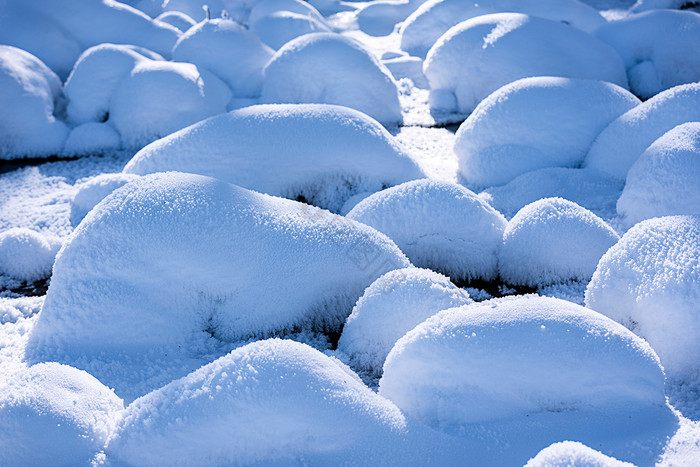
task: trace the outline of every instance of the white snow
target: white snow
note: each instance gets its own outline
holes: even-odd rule
[[[293,199],[302,198],[312,204],[338,212],[346,200],[357,193],[378,191],[385,187],[424,177],[423,173],[409,154],[383,127],[369,117],[351,109],[337,106],[305,104],[301,105],[266,105],[244,108],[199,123],[153,143],[138,152],[123,170],[127,173],[143,174],[173,170],[211,176],[257,191]]]
[[[374,0],[366,2],[355,12],[357,24],[360,30],[372,36],[385,36],[392,33],[395,29],[398,23],[402,22],[419,7],[425,0]]]
[[[619,240],[619,236],[612,228],[596,215],[575,203],[559,198],[546,198],[529,204],[521,209],[509,222],[503,236],[503,242],[499,250],[499,268],[501,279],[507,283],[516,285],[539,286],[572,280],[579,281],[589,281],[602,255]]]
[[[429,268],[444,273],[456,281],[476,279],[490,280],[497,276],[497,250],[507,223],[504,217],[472,192],[460,185],[446,182],[423,179],[405,183],[379,192],[360,202],[347,214],[348,218],[371,226],[390,237],[416,266]]]
[[[306,2],[299,0],[260,0],[255,3],[248,16],[247,21],[252,27],[260,20],[268,15],[280,12],[284,12],[293,13],[304,16],[312,20],[323,23],[325,22],[323,16],[313,6]]]
[[[582,163],[591,145],[600,132],[612,121],[641,102],[632,94],[616,85],[600,81],[549,77],[538,77],[519,80],[502,87],[483,100],[457,131],[454,149],[459,158],[461,176],[471,185],[484,187],[504,184],[529,171],[547,167],[576,167]]]
[[[8,275],[15,280],[30,282],[50,277],[55,256],[61,246],[61,242],[58,238],[25,228],[13,228],[0,232],[0,274]]]
[[[62,154],[66,156],[85,156],[109,153],[116,151],[121,147],[121,138],[119,134],[112,125],[104,122],[87,122],[72,128],[62,150]]]
[[[133,174],[113,173],[108,173],[95,176],[76,184],[76,192],[71,201],[70,221],[73,226],[77,226],[89,211],[112,192],[126,184],[139,178],[138,176]]]
[[[575,466],[584,467],[634,467],[632,463],[623,462],[605,455],[581,443],[572,441],[563,441],[552,445],[544,449],[533,458],[528,461],[525,467],[571,467]]]
[[[424,72],[431,85],[430,106],[433,111],[445,113],[458,112],[467,114],[476,108],[480,101],[502,86],[521,78],[536,76],[556,76],[607,81],[627,88],[627,80],[623,61],[613,48],[581,30],[558,22],[516,13],[502,13],[476,17],[458,24],[441,36],[428,53],[424,65]]]
[[[196,23],[191,17],[186,14],[182,12],[176,11],[166,11],[157,16],[155,19],[157,21],[163,22],[175,27],[182,32],[188,31],[191,27],[195,25]]]
[[[289,41],[305,34],[323,32],[330,32],[329,27],[324,22],[320,21],[312,16],[286,11],[277,11],[269,14],[257,20],[250,28],[251,32],[255,34],[268,46],[275,50],[279,49]]]

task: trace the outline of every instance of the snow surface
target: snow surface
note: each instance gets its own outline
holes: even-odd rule
[[[0,274],[7,275],[14,279],[29,282],[47,278],[51,275],[54,259],[61,246],[61,241],[56,237],[43,234],[27,228],[12,228],[0,232]]]
[[[605,455],[579,442],[567,441],[563,441],[552,445],[544,449],[533,458],[528,461],[525,467],[571,467],[575,466],[586,467],[634,467],[632,463],[623,462]]]
[[[130,182],[138,179],[139,175],[118,173],[107,173],[93,177],[76,184],[76,192],[71,201],[71,206],[70,221],[73,226],[77,226],[89,211],[107,196],[117,189]]]
[[[89,122],[74,127],[70,132],[65,142],[62,152],[62,156],[73,157],[95,155],[102,155],[106,153],[113,153],[121,147],[121,137],[111,124],[104,122]]]
[[[301,198],[312,204],[338,212],[346,200],[357,193],[378,191],[385,187],[424,177],[423,173],[411,156],[380,124],[365,115],[351,109],[339,106],[306,104],[302,105],[264,105],[245,108],[201,122],[153,143],[138,152],[124,169],[124,173],[143,174],[173,170],[210,176],[257,191],[293,199]]]
[[[603,254],[621,238],[612,228],[596,215],[575,203],[559,198],[546,198],[529,204],[521,209],[510,221],[504,232],[503,242],[498,252],[500,276],[506,283],[516,285],[539,286],[572,280],[581,281],[589,281]]]
[[[641,102],[632,94],[616,85],[600,81],[547,77],[524,78],[502,87],[483,100],[457,131],[454,149],[459,158],[461,176],[471,185],[484,187],[505,184],[526,172],[547,167],[576,167],[582,163],[590,146],[601,131],[612,121]]]
[[[255,3],[250,12],[247,19],[248,23],[252,26],[263,18],[275,13],[282,12],[296,13],[318,22],[325,23],[323,16],[313,6],[306,2],[299,0],[260,0]]]
[[[391,238],[416,266],[429,268],[444,273],[456,281],[476,279],[492,280],[497,276],[497,250],[507,223],[504,217],[472,192],[460,185],[446,182],[423,179],[405,183],[379,192],[360,202],[347,214],[347,218],[370,225]]]
[[[375,0],[367,2],[358,9],[355,14],[357,23],[359,29],[368,34],[374,36],[384,36],[393,32],[399,23],[403,21],[419,7],[425,0]]]
[[[195,25],[196,23],[191,17],[184,13],[177,11],[166,11],[157,16],[155,19],[157,21],[163,22],[175,27],[182,32],[188,31],[191,27]]]
[[[251,25],[251,32],[255,34],[268,46],[277,51],[288,42],[302,35],[311,33],[330,32],[330,28],[322,21],[317,20],[315,17],[287,11],[277,11],[264,16]]]

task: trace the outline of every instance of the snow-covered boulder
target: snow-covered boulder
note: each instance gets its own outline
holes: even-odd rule
[[[617,211],[622,215],[627,226],[631,226],[640,221],[648,218],[682,214],[691,214],[700,215],[700,122],[691,122],[675,127],[653,143],[637,160],[628,172],[625,187],[617,204]]]
[[[460,175],[472,186],[487,186],[502,185],[527,172],[546,167],[575,167],[581,164],[595,138],[612,121],[641,102],[622,87],[601,81],[548,77],[524,78],[502,87],[483,100],[458,129],[453,150],[459,158]]]
[[[476,17],[458,24],[446,32],[433,46],[428,53],[424,65],[424,72],[431,85],[430,104],[432,111],[444,113],[458,112],[466,114],[474,110],[481,100],[502,86],[521,78],[536,76],[556,76],[607,81],[627,88],[627,80],[623,61],[613,48],[583,31],[558,22],[516,13],[502,13]]]
[[[617,460],[591,448],[581,443],[572,441],[564,441],[553,444],[539,452],[536,456],[528,461],[525,467],[571,467],[575,466],[586,467],[634,467],[634,464]]]
[[[635,94],[643,98],[649,98],[660,92],[677,85],[700,81],[700,56],[697,52],[697,48],[700,43],[700,15],[689,11],[655,10],[613,21],[602,27],[595,33],[598,38],[614,47],[625,61],[630,88]]]
[[[460,185],[447,182],[424,179],[402,184],[376,193],[360,202],[347,214],[348,218],[371,226],[393,239],[416,266],[429,268],[444,273],[456,281],[476,279],[490,280],[497,276],[497,250],[507,223],[504,217],[472,192]]]
[[[250,29],[252,33],[256,34],[265,44],[275,50],[278,50],[288,42],[300,36],[311,33],[330,32],[328,25],[311,16],[301,14],[287,11],[277,11],[263,17],[253,23]]]
[[[77,191],[71,201],[71,206],[70,221],[73,226],[77,226],[89,211],[101,201],[115,190],[132,181],[138,179],[138,176],[133,174],[113,173],[107,173],[98,175],[76,185]]]
[[[3,465],[89,465],[93,456],[103,448],[109,435],[114,428],[124,403],[109,389],[88,373],[57,363],[45,363],[22,369],[0,380],[0,462]]]
[[[620,241],[603,256],[586,291],[585,305],[623,324],[647,340],[659,355],[664,366],[670,376],[697,381],[700,371],[700,362],[697,357],[700,353],[700,313],[698,307],[700,300],[700,216],[672,216],[646,220],[637,224],[624,234]]]
[[[507,283],[516,285],[539,286],[572,280],[581,281],[589,281],[603,254],[619,240],[619,236],[607,223],[591,212],[575,203],[559,198],[547,198],[532,203],[524,207],[510,220],[503,236],[503,242],[499,250],[499,268],[501,279]]]
[[[607,173],[621,180],[625,179],[630,168],[641,154],[657,139],[676,126],[687,122],[700,121],[700,82],[678,86],[662,92],[627,112],[616,119],[601,132],[592,145],[586,157],[585,166]]]
[[[357,193],[378,191],[385,187],[424,177],[423,173],[411,157],[393,137],[378,123],[360,112],[340,106],[305,104],[301,105],[260,105],[237,110],[207,120],[168,136],[147,146],[137,153],[124,169],[126,173],[143,174],[173,170],[211,176],[257,191],[293,199],[303,199],[312,204],[338,212],[346,200]]]
[[[36,57],[26,51],[10,46],[0,45],[0,159],[15,159],[24,157],[56,155],[60,153],[68,132],[66,125],[54,116],[55,104],[61,94],[61,83],[57,75]]]
[[[62,151],[63,155],[68,157],[83,156],[102,154],[117,150],[121,147],[121,137],[114,127],[110,124],[105,122],[87,122],[72,128],[66,140]]]
[[[233,92],[234,97],[255,97],[259,95],[263,79],[263,69],[273,55],[274,51],[260,41],[258,37],[239,24],[229,19],[216,19],[208,21],[203,21],[187,31],[178,41],[173,48],[172,55],[174,60],[194,63],[198,68],[207,70],[215,74],[227,84]]]
[[[118,189],[96,206],[70,236],[57,258],[49,292],[26,351],[30,361],[61,361],[86,370],[127,398],[139,396],[189,372],[221,355],[229,344],[252,337],[262,337],[294,328],[315,331],[339,329],[364,289],[388,270],[411,266],[408,260],[388,238],[372,229],[308,205],[252,192],[211,178],[191,174],[169,173],[143,177]]]
[[[0,273],[21,281],[31,282],[47,278],[51,275],[52,268],[56,254],[61,246],[60,240],[52,236],[48,236],[27,228],[11,228],[0,233]]]
[[[353,460],[361,464],[385,463],[406,429],[406,420],[399,409],[352,377],[332,359],[303,344],[286,340],[269,339],[244,346],[182,378],[135,401],[127,409],[106,451],[109,458],[135,465],[151,466],[170,465],[215,465],[282,464],[303,462],[321,465]]]
[[[459,23],[478,16],[503,12],[522,13],[564,23],[590,33],[606,23],[603,17],[595,9],[576,0],[490,0],[477,2],[460,0],[428,0],[407,18],[401,28],[401,48],[414,56],[425,57],[428,51],[446,31]]]
[[[267,65],[264,72],[265,78],[261,95],[261,103],[321,103],[342,105],[356,109],[370,116],[385,125],[397,125],[403,121],[396,84],[390,72],[369,52],[351,38],[331,33],[316,33],[302,36],[290,41],[278,51]]]
[[[368,34],[374,36],[385,36],[393,32],[397,24],[403,21],[419,7],[423,4],[424,0],[373,0],[366,3],[359,8],[355,14],[359,29]]]
[[[431,316],[442,310],[472,303],[468,293],[454,285],[447,277],[429,270],[416,268],[392,270],[379,278],[366,290],[353,309],[345,324],[343,331],[338,343],[338,351],[347,356],[351,367],[361,375],[371,378],[379,376],[386,357],[398,339]]]

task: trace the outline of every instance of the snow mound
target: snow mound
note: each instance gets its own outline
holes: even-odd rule
[[[208,21],[203,21],[187,31],[178,41],[173,48],[172,55],[174,60],[194,63],[198,68],[207,70],[215,74],[229,86],[235,97],[255,97],[259,95],[263,79],[263,69],[274,53],[269,47],[262,43],[258,37],[236,22],[226,19],[215,19]]]
[[[141,395],[220,356],[229,344],[252,337],[262,337],[290,329],[333,330],[341,326],[360,294],[377,278],[389,270],[411,266],[408,260],[388,238],[372,229],[308,205],[252,192],[211,178],[187,174],[171,173],[146,176],[121,187],[96,206],[71,235],[57,258],[49,292],[27,348],[27,357],[34,361],[61,361],[86,370],[125,396]]]
[[[157,16],[155,19],[157,21],[163,22],[175,27],[182,32],[188,31],[191,27],[195,25],[196,23],[191,17],[184,13],[177,11],[166,11]]]
[[[697,357],[700,353],[700,315],[697,305],[700,301],[700,216],[672,216],[646,220],[635,225],[602,257],[593,277],[587,288],[585,302],[587,306],[621,323],[648,341],[656,351],[670,376],[696,380],[700,374],[700,363]]]
[[[102,449],[115,425],[120,412],[123,408],[123,402],[110,390],[89,374],[67,366],[54,363],[47,363],[25,368],[0,381],[0,465],[88,465],[93,455]]]
[[[351,38],[329,33],[314,33],[299,37],[289,42],[279,50],[265,68],[265,79],[261,94],[261,103],[317,103],[342,105],[356,109],[370,116],[385,125],[398,125],[403,121],[396,83],[391,74],[373,55]]]
[[[621,180],[625,180],[627,173],[636,160],[652,143],[666,132],[683,123],[700,120],[700,82],[678,86],[662,92],[622,115],[608,125],[595,140],[586,156],[585,165],[616,177]]]
[[[65,143],[62,153],[65,156],[87,156],[101,154],[119,149],[121,145],[121,139],[119,134],[110,124],[101,122],[89,122],[79,125],[71,130]]]
[[[127,173],[143,174],[173,170],[212,176],[253,190],[294,199],[302,199],[312,204],[338,212],[346,200],[357,193],[378,191],[385,187],[424,177],[423,173],[411,157],[383,127],[367,116],[349,108],[327,105],[304,104],[300,105],[265,105],[248,107],[206,120],[153,143],[139,151],[123,170]]]
[[[617,210],[622,215],[627,226],[631,226],[642,220],[654,217],[682,214],[700,214],[700,139],[700,123],[693,122],[680,125],[666,133],[652,144],[637,160],[628,173],[625,187],[617,204]]]
[[[325,22],[323,16],[311,5],[305,1],[297,0],[260,0],[253,6],[247,19],[248,23],[252,26],[263,18],[275,13],[281,12],[294,13],[322,23]]]
[[[634,467],[632,463],[623,462],[611,457],[605,455],[579,442],[567,441],[563,441],[552,445],[544,449],[533,458],[528,461],[525,467],[570,467],[574,466],[585,467]]]
[[[596,215],[575,203],[559,198],[547,198],[532,203],[524,207],[511,219],[504,233],[503,242],[499,251],[499,269],[501,277],[506,283],[517,285],[539,286],[572,280],[587,281],[591,278],[602,255],[619,240],[619,236],[612,228]]]
[[[347,218],[369,225],[384,233],[394,241],[416,266],[430,268],[444,273],[456,281],[475,279],[491,280],[497,276],[497,250],[507,223],[503,216],[469,190],[459,185],[446,182],[423,179],[402,184],[376,193],[360,202],[347,214]]]
[[[7,275],[16,280],[31,282],[47,278],[51,275],[52,268],[56,254],[62,245],[58,238],[50,237],[28,228],[11,228],[11,229],[0,232],[0,274]]]
[[[256,34],[265,44],[275,50],[278,50],[288,42],[300,36],[311,33],[330,32],[329,27],[323,22],[309,16],[287,11],[277,11],[261,18],[252,25],[250,29],[252,33]]]
[[[461,176],[471,185],[478,186],[502,185],[527,172],[546,167],[575,167],[582,163],[591,145],[600,132],[612,121],[641,102],[632,94],[616,85],[600,81],[547,77],[536,77],[519,80],[502,87],[483,100],[457,131],[454,148],[459,160]]]
[[[700,81],[700,57],[697,53],[697,46],[700,42],[700,16],[696,12],[665,10],[658,10],[630,16],[610,23],[600,28],[595,34],[598,38],[614,47],[624,59],[631,91],[645,99],[677,85]]]
[[[475,109],[479,102],[501,86],[522,78],[536,76],[556,76],[607,81],[627,88],[627,80],[623,63],[618,53],[611,47],[585,32],[558,22],[516,13],[502,13],[476,17],[454,26],[439,39],[428,52],[424,65],[424,72],[431,85],[430,106],[433,111],[448,113],[453,112],[468,113]]]
[[[425,57],[428,51],[437,41],[440,37],[452,27],[462,22],[478,16],[503,12],[522,13],[564,23],[591,33],[606,22],[597,10],[576,0],[492,0],[484,2],[466,2],[462,0],[429,0],[423,4],[407,18],[401,29],[401,49],[406,51],[415,56]]]
[[[398,23],[402,22],[422,4],[424,0],[376,0],[367,2],[359,8],[355,14],[359,29],[368,34],[374,36],[384,36],[392,33]]]
[[[338,351],[348,356],[350,365],[362,375],[373,377],[380,376],[383,364],[389,352],[399,338],[431,316],[442,310],[472,303],[468,293],[454,285],[447,277],[426,269],[411,268],[390,271],[378,279],[366,290],[355,306],[344,327],[338,345]]]
[[[24,157],[54,155],[60,152],[68,133],[66,125],[54,117],[54,104],[61,94],[61,83],[58,77],[43,63],[36,57],[27,52],[11,46],[0,45],[0,159],[15,159]]]
[[[327,464],[339,461],[381,459],[405,430],[406,422],[402,414],[395,406],[352,378],[333,360],[306,345],[291,341],[272,339],[253,343],[235,350],[189,375],[137,400],[129,406],[107,449],[107,454],[128,464],[150,466],[164,465],[241,465],[297,462],[301,459],[312,464]]]
[[[133,174],[111,173],[107,173],[98,175],[76,185],[77,191],[71,202],[71,206],[70,221],[73,226],[77,226],[89,211],[101,201],[115,190],[132,181],[138,179],[138,176]]]

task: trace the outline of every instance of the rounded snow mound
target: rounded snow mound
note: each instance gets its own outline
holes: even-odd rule
[[[572,280],[587,281],[591,278],[602,255],[619,240],[619,236],[607,223],[591,212],[575,203],[559,198],[547,198],[532,203],[524,207],[512,218],[504,232],[503,242],[499,251],[499,269],[501,277],[506,283],[517,285],[539,286]]]
[[[103,448],[123,408],[123,402],[110,390],[88,373],[57,363],[46,363],[24,368],[0,381],[0,437],[3,441],[0,453],[0,465],[87,465],[95,454]]]
[[[623,462],[608,456],[581,443],[572,441],[564,441],[553,444],[539,452],[536,456],[528,461],[525,467],[569,467],[573,466],[598,467],[634,467],[634,464]]]
[[[697,305],[700,301],[700,216],[672,216],[646,220],[637,224],[624,234],[620,241],[603,256],[586,291],[585,302],[587,306],[621,323],[649,342],[659,355],[664,366],[671,376],[697,378],[700,373],[700,363],[697,357],[700,353],[700,314]]]
[[[451,112],[470,113],[487,96],[502,86],[522,78],[536,76],[556,76],[607,81],[627,88],[627,80],[623,63],[618,53],[611,47],[583,31],[558,22],[516,13],[502,13],[476,17],[461,23],[447,31],[433,46],[428,53],[424,65],[424,72],[431,86],[430,101],[431,109],[438,112]]]
[[[401,29],[401,49],[415,56],[425,57],[430,48],[435,44],[440,37],[452,27],[462,22],[478,16],[503,12],[522,13],[564,23],[590,33],[607,22],[597,10],[576,0],[492,0],[485,2],[465,2],[461,0],[429,0],[421,5],[406,19]]]
[[[700,122],[691,122],[675,127],[653,143],[637,160],[628,173],[625,187],[617,204],[617,210],[624,218],[625,223],[629,226],[648,218],[682,214],[700,214],[700,149]]]
[[[248,107],[206,120],[148,145],[136,154],[123,170],[127,173],[143,174],[173,170],[211,176],[257,191],[293,199],[302,199],[312,204],[338,212],[346,200],[358,193],[374,191],[425,176],[412,158],[382,126],[364,114],[348,108],[328,105],[305,104],[301,105],[265,105]]]
[[[57,257],[49,292],[26,351],[30,360],[69,362],[90,372],[121,394],[141,395],[212,360],[211,355],[219,356],[227,344],[252,337],[261,337],[292,329],[331,331],[339,328],[366,287],[388,270],[411,266],[408,260],[388,238],[372,229],[308,205],[252,192],[214,179],[190,174],[170,173],[142,177],[118,189],[96,206],[75,230]]]
[[[371,378],[379,376],[386,357],[396,341],[413,328],[431,316],[442,310],[472,303],[468,293],[454,285],[447,277],[426,269],[409,268],[391,271],[379,278],[366,290],[353,309],[345,324],[338,345],[338,351],[348,356],[350,365],[362,375],[366,375]]]
[[[188,31],[191,27],[195,25],[196,23],[190,16],[182,12],[176,11],[165,11],[157,16],[154,20],[165,23],[175,27],[182,32]]]
[[[236,22],[226,19],[215,19],[204,21],[189,29],[178,41],[173,48],[172,55],[174,60],[194,63],[198,68],[207,70],[213,73],[225,82],[233,92],[234,97],[257,97],[260,92],[263,80],[263,69],[274,53],[269,47],[262,43],[258,37]]]
[[[279,49],[291,40],[303,35],[313,33],[330,32],[330,28],[324,22],[319,20],[314,17],[297,13],[286,11],[277,11],[269,14],[261,18],[251,25],[250,29],[252,33],[256,34],[265,44],[275,50]]]
[[[454,150],[459,159],[460,174],[470,185],[481,186],[502,185],[527,172],[546,167],[574,167],[581,164],[595,138],[612,121],[641,102],[632,94],[616,85],[600,81],[547,77],[536,77],[519,80],[502,87],[483,100],[457,131]]]
[[[52,268],[56,254],[62,245],[58,238],[48,237],[31,229],[23,228],[11,228],[0,233],[0,273],[20,281],[33,282],[51,276]]]
[[[315,21],[324,23],[325,21],[322,15],[310,4],[304,1],[298,0],[260,0],[253,6],[247,19],[248,23],[252,26],[263,18],[275,13],[283,12],[292,13],[304,16]]]
[[[395,30],[397,23],[401,23],[423,3],[423,0],[373,0],[363,4],[355,13],[357,24],[360,30],[367,34],[374,36],[385,36],[390,34]]]
[[[166,464],[189,465],[218,465],[297,462],[302,459],[313,464],[326,464],[333,459],[382,459],[405,431],[406,422],[402,413],[393,405],[350,376],[333,360],[308,346],[292,341],[272,339],[246,345],[182,378],[135,401],[128,408],[106,450],[109,457],[134,465],[155,466]]]
[[[429,268],[445,273],[454,280],[492,279],[497,276],[497,250],[507,223],[503,216],[469,190],[459,185],[441,181],[423,179],[402,184],[374,194],[360,202],[347,214],[347,218],[369,225],[384,233],[394,241],[416,266]]]
[[[641,154],[657,139],[676,126],[687,122],[700,121],[700,82],[678,86],[662,92],[625,113],[613,121],[602,131],[591,146],[585,161],[585,166],[604,172],[621,180],[625,179],[630,168]]]
[[[70,132],[64,146],[63,151],[63,156],[87,156],[101,154],[118,149],[121,145],[121,139],[119,133],[109,124],[105,122],[89,122],[74,127]]]
[[[649,98],[660,92],[677,85],[700,81],[700,58],[696,52],[700,39],[700,17],[697,13],[688,11],[656,10],[626,17],[603,26],[595,33],[598,38],[614,47],[624,59],[631,91],[643,98]]]
[[[15,159],[25,157],[59,155],[69,130],[64,123],[54,117],[54,106],[61,93],[61,82],[54,72],[36,57],[25,51],[11,46],[0,45],[0,136],[0,159]]]
[[[387,358],[378,393],[390,399],[405,413],[439,430],[457,434],[470,425],[505,419],[526,421],[526,417],[536,417],[540,414],[556,413],[559,418],[573,417],[579,411],[604,413],[634,407],[665,406],[664,374],[656,355],[647,343],[617,323],[597,313],[563,300],[534,296],[521,296],[491,300],[443,311],[416,327],[397,342]]]
[[[403,122],[396,83],[387,68],[353,39],[332,33],[317,33],[301,36],[289,42],[279,50],[265,68],[265,79],[261,95],[261,103],[314,103],[342,105],[356,109],[370,116],[385,125],[395,125]]]
[[[132,181],[138,179],[138,176],[133,174],[111,173],[97,175],[77,185],[77,191],[71,202],[71,206],[70,221],[73,226],[77,226],[89,211],[101,201],[115,190]]]

